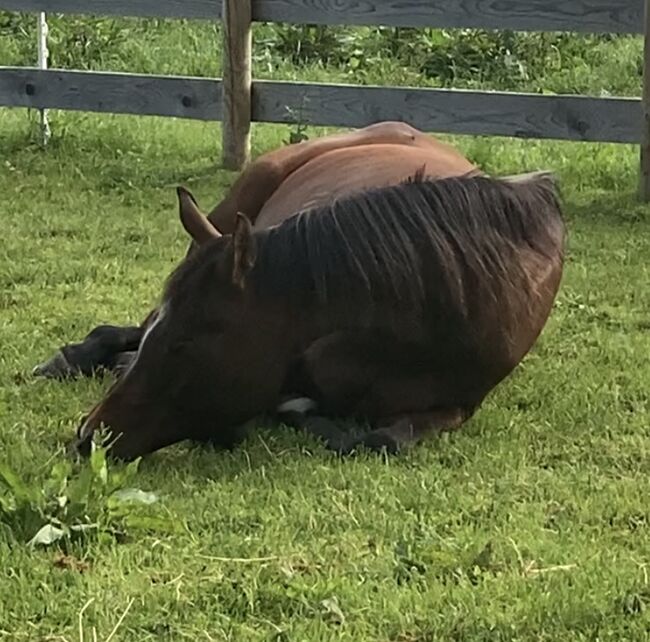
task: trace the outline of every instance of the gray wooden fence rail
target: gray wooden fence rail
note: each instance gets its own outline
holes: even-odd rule
[[[640,195],[650,201],[650,75],[644,72],[644,90],[641,98],[538,95],[514,93],[259,81],[251,80],[251,22],[258,21],[318,24],[378,25],[408,27],[478,28],[599,33],[646,34],[644,71],[650,69],[649,0],[317,0],[90,0],[0,0],[0,9],[32,12],[224,20],[224,79],[0,67],[0,105],[164,116],[223,121],[224,164],[239,169],[249,158],[251,122],[289,123],[292,118],[289,108],[301,112],[303,120],[314,125],[361,127],[379,120],[404,120],[423,130],[434,132],[639,144],[641,148]]]

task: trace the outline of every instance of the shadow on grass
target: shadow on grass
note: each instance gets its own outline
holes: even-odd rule
[[[620,191],[614,192],[599,190],[586,193],[575,193],[566,195],[564,208],[567,222],[571,223],[575,222],[579,223],[586,222],[593,224],[621,225],[650,224],[650,204],[642,203],[635,191],[629,190],[624,192]]]

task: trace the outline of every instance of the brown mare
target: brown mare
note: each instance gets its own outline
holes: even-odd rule
[[[289,147],[264,156],[242,174],[225,200],[205,219],[188,191],[179,188],[180,218],[193,241],[189,254],[168,280],[160,304],[139,330],[134,330],[133,345],[112,345],[111,350],[138,348],[135,359],[79,428],[77,445],[83,453],[99,424],[108,426],[115,440],[111,451],[127,460],[188,438],[230,445],[243,438],[240,427],[252,418],[280,407],[283,413],[338,451],[349,452],[359,445],[394,450],[436,431],[456,428],[473,415],[489,392],[509,375],[534,344],[548,319],[562,276],[565,231],[553,180],[546,173],[497,180],[483,175],[456,151],[400,123],[384,123],[363,130]],[[372,428],[362,436],[346,438],[331,420],[345,417],[368,422]]]

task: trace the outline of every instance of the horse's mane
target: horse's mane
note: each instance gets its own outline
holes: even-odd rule
[[[373,189],[337,200],[330,205],[300,212],[275,227],[255,232],[257,255],[255,265],[248,279],[259,295],[266,297],[291,297],[298,306],[335,301],[347,305],[351,316],[368,309],[366,305],[383,300],[389,307],[422,305],[428,292],[435,291],[455,307],[465,308],[469,288],[504,304],[517,288],[527,288],[521,250],[528,249],[554,260],[562,250],[558,235],[565,235],[556,183],[551,174],[542,172],[510,178],[498,178],[476,175],[439,179],[426,178],[420,171],[411,179],[393,186]],[[184,261],[169,278],[168,293],[184,298],[188,296],[187,279],[198,278],[207,285],[214,277],[214,262],[221,259],[210,242]],[[228,240],[224,238],[215,242],[220,245]]]
[[[421,173],[395,186],[374,189],[338,200],[328,206],[301,212],[276,227],[261,233],[254,278],[260,294],[292,293],[300,299],[316,295],[322,304],[334,296],[346,295],[350,300],[387,298],[411,305],[423,300],[427,285],[423,279],[431,276],[436,279],[435,287],[459,301],[463,299],[463,285],[470,279],[486,293],[497,298],[503,285],[523,286],[521,259],[515,249],[527,248],[551,258],[558,253],[557,232],[564,225],[553,175],[543,172],[511,178],[495,178],[473,175],[441,179],[427,178]]]

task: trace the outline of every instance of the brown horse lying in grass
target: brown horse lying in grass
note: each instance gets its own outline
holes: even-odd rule
[[[413,144],[421,135],[415,133],[407,144],[371,144],[355,149],[330,151],[298,165],[266,199],[248,204],[257,213],[257,230],[245,214],[236,214],[233,227],[227,202],[212,212],[211,223],[200,213],[190,193],[179,188],[180,218],[195,242],[192,250],[166,283],[158,310],[150,316],[133,363],[79,427],[77,448],[86,453],[95,430],[102,424],[110,428],[112,454],[128,460],[188,438],[231,446],[242,438],[241,425],[279,407],[308,432],[321,436],[329,447],[347,453],[359,446],[394,451],[434,432],[458,427],[476,411],[489,392],[512,372],[536,341],[549,316],[562,277],[565,231],[554,182],[546,173],[499,179],[480,175],[461,157],[434,143]],[[300,171],[320,177],[327,167],[335,198],[313,189],[297,200],[291,216],[272,202],[288,203],[293,192],[281,190],[302,185]],[[370,431],[347,438],[334,423],[343,417],[370,423]],[[374,165],[386,169],[377,181],[352,175]],[[445,149],[447,172],[438,160]],[[348,153],[357,163],[344,163]]]
[[[403,123],[383,122],[356,131],[328,136],[275,150],[261,156],[243,171],[225,198],[208,215],[209,221],[225,235],[233,231],[238,211],[244,212],[256,229],[267,228],[285,220],[301,210],[332,203],[335,199],[370,188],[397,184],[424,167],[427,175],[441,177],[456,176],[477,170],[470,162],[454,149]],[[106,325],[95,328],[82,342],[64,346],[50,360],[34,369],[35,375],[56,378],[90,375],[103,370],[118,371],[127,365],[137,349],[147,326],[154,316],[155,310],[138,326],[119,327]],[[190,231],[195,235],[210,234],[210,226],[202,220],[196,222],[198,228]],[[191,243],[188,253],[195,251],[196,244]]]

